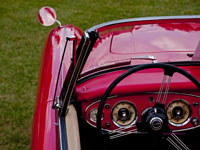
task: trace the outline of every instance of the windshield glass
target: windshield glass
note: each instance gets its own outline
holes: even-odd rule
[[[133,26],[130,30],[125,31],[122,33],[118,32],[114,32],[113,35],[111,47],[111,53],[126,54],[130,54],[148,52],[152,53],[159,52],[166,52],[170,51],[171,52],[175,51],[186,52],[184,51],[193,52],[195,49],[200,39],[200,24],[192,23],[170,23],[166,24],[157,24],[141,25],[137,25]],[[125,45],[122,47],[118,45],[120,45]]]
[[[134,65],[150,63],[161,62],[172,62],[195,61],[200,61],[200,19],[195,21],[185,19],[181,20],[172,20],[156,21],[148,23],[149,22],[125,23],[103,27],[98,29],[102,39],[97,40],[97,41],[91,52],[85,65],[82,73],[89,71],[94,70],[99,67],[112,66],[117,63],[120,64],[127,64],[122,62],[128,62],[128,66],[129,65]]]

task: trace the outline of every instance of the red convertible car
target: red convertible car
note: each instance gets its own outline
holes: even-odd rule
[[[44,49],[42,60],[40,77],[35,111],[33,124],[31,150],[53,150],[57,149],[66,150],[78,150],[135,149],[189,150],[197,150],[200,146],[200,76],[200,16],[169,16],[136,18],[113,21],[101,24],[84,31],[72,25],[63,25],[57,20],[55,10],[49,7],[44,7],[39,10],[38,17],[40,23],[46,26],[52,25],[55,21],[60,24],[49,33]]]

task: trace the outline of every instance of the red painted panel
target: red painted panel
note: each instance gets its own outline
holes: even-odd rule
[[[158,92],[160,87],[161,82],[163,77],[163,71],[160,69],[148,69],[133,74],[129,76],[120,82],[115,88],[111,94],[112,95],[125,95],[134,93],[149,92]],[[100,99],[110,84],[119,76],[126,71],[115,71],[117,72],[113,72],[96,77],[81,84],[77,86],[75,90],[75,94],[77,98],[78,101],[89,101],[95,99]],[[197,89],[192,82],[191,83],[188,79],[181,75],[177,73],[175,73],[172,79],[172,81],[170,87],[170,91],[188,91],[186,92],[192,91]],[[198,66],[187,66],[183,67],[180,67],[190,73],[200,81],[200,67]]]
[[[58,128],[55,124],[57,121],[57,116],[56,112],[52,108],[53,99],[54,95],[55,88],[60,62],[62,55],[64,46],[66,41],[66,37],[74,35],[77,37],[77,46],[80,41],[82,34],[81,30],[71,25],[68,25],[61,28],[56,28],[51,31],[48,37],[43,53],[40,75],[38,90],[37,97],[36,105],[33,122],[32,136],[32,140],[31,149],[36,150],[47,150],[53,149],[51,150],[59,149]],[[65,77],[71,62],[72,48],[72,42],[69,42],[66,51],[65,59],[64,60],[63,77]],[[57,93],[56,95],[59,95],[61,90],[62,84],[61,74],[60,77]]]

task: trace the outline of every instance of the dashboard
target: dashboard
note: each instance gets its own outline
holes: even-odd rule
[[[112,131],[118,130],[119,128],[123,129],[127,131],[137,131],[136,123],[141,120],[142,115],[149,109],[153,107],[156,101],[158,95],[155,91],[151,93],[147,93],[130,95],[126,96],[113,96],[108,98],[104,107],[102,116],[101,121],[102,119],[102,126],[103,130]],[[200,96],[193,94],[181,93],[169,92],[165,105],[165,110],[168,118],[169,128],[174,132],[189,130],[200,126],[199,120],[200,118]],[[96,117],[100,100],[95,101],[90,101],[82,102],[82,114],[89,125],[96,127]]]

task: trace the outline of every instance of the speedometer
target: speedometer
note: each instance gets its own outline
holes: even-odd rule
[[[191,111],[190,105],[185,101],[183,100],[175,100],[169,104],[167,108],[167,116],[169,120],[169,123],[175,126],[181,126],[186,124],[189,120],[192,112]]]

